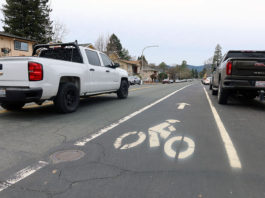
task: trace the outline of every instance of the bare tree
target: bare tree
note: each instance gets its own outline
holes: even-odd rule
[[[100,35],[99,36],[95,42],[95,48],[100,51],[102,52],[106,52],[107,50],[107,46],[109,42],[109,35],[106,36],[102,34]]]
[[[57,20],[53,22],[53,34],[52,41],[55,43],[64,42],[62,41],[66,38],[65,37],[68,33],[68,31],[65,24]]]

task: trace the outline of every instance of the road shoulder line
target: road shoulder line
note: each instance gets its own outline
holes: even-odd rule
[[[241,169],[242,167],[241,163],[236,150],[230,137],[219,115],[216,109],[213,105],[211,100],[205,88],[203,87],[205,93],[208,101],[216,123],[221,137],[224,144],[225,148],[229,161],[231,167],[234,168]]]

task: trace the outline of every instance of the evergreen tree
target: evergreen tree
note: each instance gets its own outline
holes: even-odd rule
[[[220,64],[222,57],[222,49],[220,45],[218,43],[217,46],[216,46],[213,58],[212,69],[216,66]]]
[[[164,72],[167,70],[167,66],[165,62],[163,62],[158,65],[158,66],[161,70],[162,68],[163,73]]]
[[[1,20],[5,23],[3,28],[5,32],[19,36],[24,37],[30,38],[37,41],[39,43],[46,43],[51,41],[53,33],[52,32],[52,23],[49,16],[52,10],[50,8],[48,4],[49,0],[6,0],[6,4],[3,7],[4,20]]]
[[[187,67],[187,61],[183,60],[181,65],[181,69],[186,69]]]
[[[123,57],[122,48],[123,50],[122,45],[120,41],[116,35],[114,34],[112,34],[109,39],[109,43],[107,45],[107,52],[110,53],[116,52],[121,59]]]
[[[196,68],[194,72],[194,77],[197,78],[198,78],[198,70]]]
[[[126,60],[130,60],[131,58],[131,57],[128,50],[124,48],[123,48],[121,52],[121,57],[119,58]]]
[[[192,78],[195,78],[195,70],[193,68],[191,71]]]

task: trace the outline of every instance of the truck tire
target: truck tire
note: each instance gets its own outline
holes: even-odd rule
[[[54,104],[56,108],[57,111],[61,113],[71,113],[76,111],[79,105],[80,99],[79,91],[75,84],[73,83],[69,83],[61,83],[59,87],[59,89],[57,95],[54,100]]]
[[[1,104],[2,108],[3,108],[10,111],[14,111],[22,109],[25,104],[24,102],[4,102],[2,103]]]
[[[217,95],[218,94],[218,90],[214,90],[212,86],[212,95]]]
[[[228,97],[229,95],[227,91],[222,88],[222,82],[219,83],[218,96],[218,103],[221,104],[227,104]]]
[[[209,90],[212,90],[212,84],[210,82],[209,86]]]
[[[128,97],[128,87],[129,89],[128,82],[126,80],[122,80],[121,83],[119,90],[117,91],[117,95],[119,99],[124,99]]]

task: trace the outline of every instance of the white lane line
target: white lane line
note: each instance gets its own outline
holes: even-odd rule
[[[4,182],[0,182],[0,192],[11,186],[20,181],[31,175],[42,168],[48,165],[48,162],[40,161],[39,162],[31,166],[29,166],[19,171],[13,175],[5,181]]]
[[[110,125],[102,129],[86,138],[82,139],[81,141],[77,141],[74,145],[79,146],[84,146],[90,141],[105,133],[121,124],[126,121],[141,113],[146,110],[159,103],[173,95],[182,90],[192,85],[186,85],[188,86],[184,86],[184,87],[177,90],[158,100],[151,104],[146,106],[143,108],[125,117]]]
[[[216,109],[213,105],[207,92],[205,88],[203,87],[205,93],[207,98],[213,114],[217,125],[220,133],[220,135],[224,144],[229,161],[231,167],[241,169],[242,167],[241,163],[236,150],[230,137]]]

